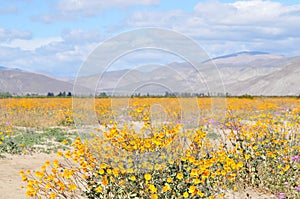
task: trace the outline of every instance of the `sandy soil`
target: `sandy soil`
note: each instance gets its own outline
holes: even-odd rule
[[[252,190],[245,190],[240,192],[235,192],[231,191],[227,192],[225,196],[225,199],[274,199],[279,198],[275,196],[270,194],[265,194],[256,192]]]
[[[34,170],[38,170],[42,166],[45,161],[49,160],[49,161],[53,160],[57,158],[55,154],[36,154],[32,155],[5,155],[6,157],[0,159],[0,199],[25,199],[25,189],[21,189],[21,185],[24,185],[19,175],[19,171],[22,170],[26,171],[27,169]],[[230,199],[266,199],[277,198],[271,195],[262,194],[255,192],[251,190],[247,190],[242,192],[237,193],[231,192],[227,192],[225,198]]]
[[[23,155],[9,155],[5,154],[5,158],[1,158],[0,161],[0,199],[22,199],[26,198],[25,195],[25,189],[21,189],[19,186],[24,185],[19,174],[20,170],[24,170],[25,171],[29,169],[32,170],[38,170],[42,166],[45,161],[55,159],[56,155],[54,154],[48,155],[50,154],[45,154]]]

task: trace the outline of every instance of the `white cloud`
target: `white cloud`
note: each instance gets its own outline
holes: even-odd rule
[[[97,30],[85,31],[84,31],[80,29],[73,29],[71,30],[67,30],[63,31],[62,36],[63,40],[67,42],[78,43],[98,43],[104,39],[106,37],[98,31]]]
[[[63,20],[66,21],[75,19],[81,17],[95,16],[100,14],[105,10],[112,8],[125,9],[129,7],[136,6],[151,6],[159,4],[159,0],[121,0],[123,1],[117,0],[108,0],[110,1],[102,0],[58,0],[53,7],[52,13],[45,14],[32,18],[37,21],[41,21],[46,23],[50,23]]]
[[[158,11],[141,11],[133,13],[126,21],[127,24],[131,26],[142,27],[150,27],[148,26],[155,27],[171,27],[181,24],[179,23],[184,23],[184,21],[187,16],[183,11],[177,10],[173,10],[164,12]]]
[[[194,9],[195,11],[195,15],[211,23],[222,25],[242,26],[249,25],[260,25],[273,26],[292,19],[296,17],[298,20],[300,17],[299,12],[297,15],[297,11],[300,12],[300,5],[287,6],[277,2],[256,0],[251,1],[238,1],[233,3],[207,2],[201,2],[196,5]]]
[[[0,46],[0,55],[1,65],[6,65],[3,63],[10,63],[10,61],[16,60],[20,58],[20,55],[24,55],[28,56],[30,54],[25,51],[23,51],[19,48],[14,48],[10,47]]]
[[[15,29],[8,30],[6,29],[0,28],[0,43],[5,42],[9,42],[16,39],[24,39],[26,40],[31,38],[32,37],[32,33],[28,31],[22,31]]]
[[[124,1],[116,0],[112,0],[108,1],[102,0],[88,0],[90,1],[82,0],[59,0],[57,4],[57,10],[58,10],[62,13],[69,13],[78,12],[88,16],[97,14],[100,11],[110,8],[124,8],[137,5],[146,5],[144,6],[157,5],[159,2],[159,0],[122,0]]]
[[[49,44],[54,42],[58,42],[62,41],[62,38],[60,37],[51,37],[47,38],[37,38],[29,40],[16,39],[12,41],[9,43],[2,45],[5,46],[15,48],[19,48],[23,50],[34,50],[43,46],[47,46]]]
[[[297,52],[292,50],[291,45],[296,45],[289,42],[283,42],[293,37],[296,42],[300,36],[300,5],[286,5],[276,2],[268,1],[254,0],[252,1],[239,1],[232,3],[222,3],[218,1],[210,1],[200,2],[194,7],[194,11],[190,13],[186,13],[182,11],[171,10],[165,12],[141,11],[133,13],[126,21],[128,26],[135,27],[143,27],[152,26],[170,28],[185,34],[196,40],[200,43],[207,43],[208,40],[211,45],[229,42],[232,49],[241,49],[248,45],[249,50],[269,49],[268,45],[274,47],[272,51],[276,51],[276,48],[287,49],[291,49],[285,53],[293,55]],[[257,45],[258,42],[267,46]],[[273,46],[274,43],[279,46]],[[284,46],[279,45],[284,43]],[[210,53],[215,55],[215,52]],[[241,45],[243,43],[246,45]],[[260,49],[255,49],[256,47]]]
[[[1,65],[13,68],[18,68],[31,71],[51,73],[57,75],[69,76],[76,75],[77,71],[82,63],[93,49],[98,45],[99,40],[104,38],[99,31],[85,31],[78,29],[74,30],[64,31],[61,37],[57,37],[42,39],[20,40],[14,40],[8,43],[0,44],[0,65]]]
[[[217,1],[202,1],[195,6],[193,12],[185,12],[181,10],[153,11],[147,11],[147,10],[135,12],[124,21],[125,24],[120,24],[123,30],[128,28],[147,27],[156,27],[169,28],[184,34],[196,40],[207,52],[210,56],[216,56],[237,51],[248,50],[256,50],[288,55],[300,55],[299,45],[300,41],[300,4],[288,6],[280,3],[269,1],[254,1],[238,1],[234,3],[221,3]],[[61,75],[74,75],[81,64],[95,47],[108,36],[96,30],[87,31],[79,29],[74,29],[64,30],[60,36],[48,38],[36,38],[32,39],[32,34],[27,31],[15,30],[17,29],[9,30],[0,28],[0,65],[4,65],[10,67],[17,67],[29,70],[54,73]],[[54,6],[53,14],[45,15],[42,20],[50,22],[63,19],[68,20],[80,17],[97,15],[104,10],[112,8],[124,8],[137,5],[155,5],[160,2],[157,0],[148,0],[144,1],[132,0],[89,1],[85,0],[61,0]],[[136,61],[142,62],[152,56],[156,60],[160,61],[161,56],[156,57],[150,54],[143,53],[139,55],[133,55],[133,59],[126,58],[122,59],[122,64],[129,65]],[[176,41],[174,45],[183,46],[180,41]],[[117,49],[109,48],[113,53]],[[127,41],[131,39],[125,38]]]

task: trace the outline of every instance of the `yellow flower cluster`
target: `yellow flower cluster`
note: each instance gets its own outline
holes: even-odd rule
[[[112,108],[110,99],[95,99],[95,107],[102,129],[96,129],[92,138],[82,139],[76,139],[72,145],[72,150],[57,153],[61,160],[45,164],[40,171],[32,172],[21,172],[22,179],[27,183],[27,196],[39,198],[68,198],[81,195],[88,198],[223,198],[227,190],[235,190],[239,187],[248,187],[277,194],[282,193],[291,198],[297,198],[298,194],[297,188],[300,187],[300,100],[293,98],[264,98],[244,99],[230,98],[226,99],[227,111],[211,111],[216,104],[221,104],[223,99],[215,99],[213,105],[211,99],[205,98],[196,99],[201,113],[194,118],[199,126],[187,125],[181,120],[182,111],[189,112],[193,116],[193,108],[184,111],[176,99],[155,98],[139,99],[121,99],[114,99],[114,108]],[[150,111],[153,104],[160,104],[164,109],[167,120],[163,123],[156,123],[155,118],[159,115]],[[115,108],[124,104],[124,100],[130,100],[127,110]],[[184,98],[181,103],[189,103],[192,99]],[[63,108],[70,111],[66,115],[71,113],[70,105]],[[36,109],[24,106],[27,111]],[[51,111],[56,113],[57,109],[53,106]],[[82,114],[81,117],[89,117]]]

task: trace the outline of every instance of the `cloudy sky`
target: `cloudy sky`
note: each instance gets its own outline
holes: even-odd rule
[[[191,0],[185,1],[155,0],[52,0],[0,0],[0,66],[15,67],[25,70],[50,73],[61,76],[74,76],[89,54],[102,42],[121,33],[143,27],[155,27],[171,29],[190,37],[200,45],[211,57],[223,55],[240,51],[260,51],[289,56],[295,56],[300,55],[300,4],[298,0],[270,0],[266,1],[260,0],[241,1],[225,0]]]

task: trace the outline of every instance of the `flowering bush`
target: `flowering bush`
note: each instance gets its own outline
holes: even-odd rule
[[[138,99],[132,103],[128,110],[113,113],[112,117],[108,117],[111,111],[102,105],[97,114],[105,113],[101,119],[104,129],[96,129],[92,138],[86,139],[77,138],[72,145],[72,150],[58,153],[59,159],[52,162],[46,162],[40,171],[21,171],[22,180],[26,182],[27,196],[38,198],[167,198],[222,198],[228,190],[244,189],[249,187],[258,191],[271,193],[280,197],[299,198],[300,180],[299,174],[300,166],[300,135],[299,131],[300,117],[300,101],[294,98],[280,99],[276,98],[262,99],[238,99],[232,98],[226,100],[228,108],[226,115],[221,117],[219,111],[209,115],[209,109],[211,105],[207,99],[198,99],[201,110],[201,118],[196,118],[199,122],[199,126],[186,128],[179,120],[178,104],[172,103],[170,99]],[[168,121],[158,126],[151,116],[149,107],[158,101],[164,104]],[[138,130],[128,121],[117,121],[124,116],[143,123],[143,127]]]

